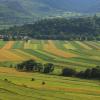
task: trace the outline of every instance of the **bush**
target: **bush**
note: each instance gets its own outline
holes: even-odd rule
[[[100,80],[100,66],[96,66],[96,67],[89,69],[84,70],[86,71],[80,71],[77,75],[77,77],[90,79],[91,78],[99,78]]]
[[[64,68],[62,71],[62,76],[75,76],[76,72],[74,69],[68,68]]]
[[[8,79],[4,79],[4,81],[8,82]]]
[[[44,68],[43,73],[48,73],[53,72],[54,68],[54,65],[52,63],[48,63],[44,65]]]
[[[35,81],[34,77],[33,79],[32,77],[31,81]]]
[[[47,84],[43,81],[42,84],[43,85]]]

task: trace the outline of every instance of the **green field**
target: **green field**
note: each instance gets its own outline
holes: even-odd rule
[[[73,68],[77,70],[83,70],[87,68],[94,67],[100,65],[100,42],[98,41],[86,41],[82,42],[78,41],[62,41],[54,40],[56,41],[50,40],[29,40],[28,42],[24,41],[10,41],[6,42],[4,41],[0,41],[0,92],[0,100],[18,100],[16,99],[23,100],[100,100],[100,81],[98,80],[89,80],[74,78],[58,76],[57,76],[60,72],[61,74],[61,69],[64,67],[68,67]],[[23,61],[28,59],[34,59],[42,63],[50,62],[54,64],[55,64],[55,69],[53,73],[57,75],[48,75],[37,73],[32,73],[18,72],[14,69],[12,68],[8,68],[11,64],[15,67],[15,64]],[[41,85],[44,80],[46,83],[45,85]],[[32,82],[31,80],[32,78],[36,79]],[[8,78],[8,81],[4,80]]]
[[[100,85],[99,81],[86,80],[82,79],[73,78],[57,76],[49,75],[45,75],[37,73],[32,73],[18,72],[11,68],[2,68],[1,66],[0,71],[0,100],[35,100],[100,100]],[[42,85],[42,83],[44,80],[46,84],[44,85]],[[36,79],[33,81],[31,81],[32,78]],[[8,79],[8,81],[3,80],[5,79]]]
[[[6,66],[12,64],[17,63],[17,62],[29,59],[34,59],[39,61],[43,63],[47,62],[51,62],[53,63],[60,68],[62,66],[70,67],[74,67],[75,69],[79,70],[87,68],[94,67],[98,65],[100,65],[100,42],[96,41],[86,41],[82,42],[78,41],[63,41],[41,40],[29,40],[28,42],[22,41],[10,41],[8,42],[0,41],[0,56],[0,63],[2,66]]]

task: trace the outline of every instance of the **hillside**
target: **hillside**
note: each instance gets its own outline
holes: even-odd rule
[[[45,17],[52,16],[52,17],[59,16],[67,17],[74,16],[78,16],[82,15],[79,13],[95,13],[100,11],[100,10],[99,6],[100,2],[99,0],[83,0],[85,1],[81,0],[28,0],[30,1],[26,0],[0,0],[0,28],[5,28],[12,25],[16,24],[31,23],[35,20],[37,20]],[[5,25],[7,26],[2,26]],[[71,13],[68,13],[69,12]]]
[[[54,3],[51,1],[52,4],[49,5],[50,2],[47,2],[47,0],[45,0],[41,2],[41,0],[29,0],[31,1],[23,0],[0,0],[0,29],[7,28],[13,25],[21,25],[27,23],[32,23],[36,20],[41,19],[45,17],[49,17],[49,16],[53,17],[58,16],[69,16],[67,17],[74,16],[80,16],[80,14],[78,13],[68,13],[63,10],[63,11],[54,5],[55,7],[50,6]]]
[[[95,66],[99,66],[100,64],[100,42],[98,41],[69,41],[49,40],[37,40],[33,39],[35,40],[29,40],[28,42],[24,41],[0,41],[0,60],[0,65],[3,66],[9,67],[11,65],[15,65],[15,64],[23,61],[29,59],[35,59],[37,61],[45,63],[50,62],[58,66],[56,67],[58,71],[54,71],[55,74],[59,74],[59,70],[63,67],[61,66],[74,68],[78,70],[82,70],[88,68],[94,67]]]

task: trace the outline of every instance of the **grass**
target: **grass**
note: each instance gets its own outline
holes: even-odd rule
[[[50,40],[37,40],[33,39],[35,40],[29,40],[28,42],[22,41],[11,41],[7,42],[3,41],[0,41],[0,48],[1,46],[0,53],[0,63],[5,66],[8,66],[7,63],[2,63],[5,62],[12,62],[16,63],[16,62],[25,60],[30,59],[34,59],[44,63],[46,62],[50,62],[55,64],[57,66],[61,68],[62,66],[73,67],[78,70],[82,70],[83,69],[100,65],[100,42],[96,41],[64,41],[54,40],[56,41]]]
[[[4,41],[0,40],[0,48],[2,48],[6,43],[6,41]]]
[[[12,47],[12,49],[23,49],[24,47],[24,42],[22,41],[16,41]]]
[[[78,41],[61,41],[55,40],[57,41],[49,40],[50,41],[44,40],[31,40],[27,42],[23,41],[10,41],[8,42],[0,41],[0,66],[4,66],[0,68],[0,100],[100,100],[100,84],[99,80],[89,80],[81,79],[73,77],[72,78],[68,77],[56,76],[61,73],[61,69],[64,67],[69,67],[73,68],[77,70],[83,70],[87,68],[94,67],[100,65],[100,42],[92,41],[86,41],[82,42]],[[38,61],[43,63],[50,62],[55,64],[55,69],[52,75],[48,75],[37,73],[33,73],[19,72],[17,71],[13,68],[8,68],[14,66],[15,67],[16,64],[23,61],[29,59],[34,59]],[[77,55],[75,56],[66,57],[64,56],[69,54]],[[42,86],[42,81],[43,83],[45,80],[46,84]],[[36,79],[32,82],[31,80],[32,78]],[[48,45],[48,48],[45,48],[45,45]],[[8,81],[4,80],[7,79]]]
[[[49,75],[46,75],[37,73],[33,73],[19,72],[12,68],[8,68],[0,67],[0,99],[3,100],[17,100],[17,99],[21,100],[25,99],[26,100],[61,100],[81,100],[79,99],[85,100],[83,99],[90,100],[100,100],[100,85],[99,81],[88,80],[75,78],[65,77]],[[44,85],[42,85],[43,80],[44,81],[47,83]],[[31,81],[32,78],[36,79],[33,81]],[[8,79],[8,81],[4,81],[4,79]]]

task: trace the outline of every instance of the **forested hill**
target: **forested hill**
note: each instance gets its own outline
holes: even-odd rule
[[[2,30],[1,33],[7,33],[7,34],[9,33],[13,35],[19,34],[20,35],[22,34],[27,35],[34,38],[49,39],[59,39],[76,40],[93,40],[97,39],[100,40],[100,18],[96,16],[93,17],[79,18],[64,19],[64,18],[45,19],[40,21],[35,22],[34,24],[30,24],[24,25],[20,27],[16,27],[16,26],[11,28],[8,30]]]
[[[34,21],[34,20],[43,19],[41,18],[56,17],[58,16],[63,17],[69,17],[84,16],[82,15],[86,16],[88,12],[88,16],[89,15],[96,13],[100,13],[100,0],[0,0],[0,29],[5,28],[7,28],[13,25],[21,25],[26,23],[30,23]]]

